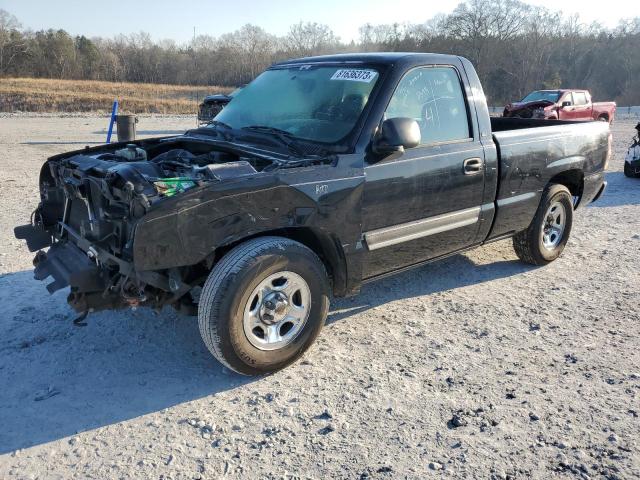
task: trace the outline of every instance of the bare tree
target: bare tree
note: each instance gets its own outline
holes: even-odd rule
[[[283,41],[286,49],[291,52],[301,56],[316,55],[328,52],[336,48],[339,43],[339,39],[327,25],[312,22],[299,22],[291,27],[288,34]]]
[[[6,73],[18,56],[25,53],[27,49],[27,43],[19,30],[21,25],[15,16],[0,8],[0,76]]]
[[[288,58],[329,53],[365,51],[405,51],[450,53],[467,57],[475,64],[490,102],[498,104],[521,97],[530,90],[544,87],[555,88],[562,86],[590,88],[595,97],[640,105],[640,18],[623,20],[617,28],[608,30],[596,23],[585,26],[577,16],[563,17],[559,12],[526,4],[518,0],[463,0],[450,15],[441,14],[422,22],[361,25],[358,42],[342,43],[328,25],[311,22],[298,22],[282,37],[273,36],[258,26],[248,24],[236,31],[217,36],[203,34],[184,45],[168,40],[154,41],[144,32],[107,38],[73,37],[63,30],[30,31],[21,29],[18,20],[8,12],[0,9],[0,75],[98,79],[117,81],[235,85],[248,82],[273,62]]]
[[[233,72],[239,82],[246,82],[253,78],[271,62],[276,50],[277,40],[275,36],[269,34],[260,27],[248,23],[233,33],[225,34],[220,37],[219,47],[221,51],[220,62],[226,67],[228,72]]]

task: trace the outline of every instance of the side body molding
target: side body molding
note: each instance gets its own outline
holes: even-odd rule
[[[462,227],[478,223],[481,207],[477,206],[468,209],[460,210],[423,219],[370,231],[363,234],[368,250],[374,250],[432,235]]]

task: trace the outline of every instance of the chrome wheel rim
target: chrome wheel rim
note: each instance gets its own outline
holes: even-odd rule
[[[566,211],[564,205],[560,202],[553,202],[549,207],[545,215],[545,218],[542,227],[542,242],[545,249],[549,250],[553,250],[561,243],[566,223]]]
[[[249,342],[258,349],[270,351],[280,349],[290,344],[301,332],[309,316],[311,299],[310,289],[306,281],[296,273],[288,271],[283,271],[268,276],[259,283],[250,294],[244,309],[243,324],[244,332]]]

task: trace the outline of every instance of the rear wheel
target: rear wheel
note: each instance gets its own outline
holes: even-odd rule
[[[554,184],[545,190],[536,214],[529,227],[513,237],[513,244],[515,252],[522,261],[535,265],[546,265],[560,256],[568,240],[571,231],[573,216],[573,206],[571,194],[564,185]]]
[[[237,246],[225,255],[212,270],[203,288],[199,304],[198,316],[201,336],[211,353],[228,368],[245,375],[256,375],[276,371],[292,363],[306,351],[317,337],[325,321],[329,304],[329,288],[327,275],[324,266],[315,253],[300,243],[282,237],[261,237]]]
[[[598,119],[599,121],[608,122],[609,120],[607,116],[606,115],[602,115],[598,117]]]

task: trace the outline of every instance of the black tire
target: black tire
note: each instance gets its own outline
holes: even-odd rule
[[[627,177],[632,178],[636,178],[639,176],[638,175],[632,167],[625,161],[624,164],[624,175]]]
[[[243,243],[229,251],[213,268],[203,288],[199,303],[198,316],[200,332],[204,342],[214,357],[231,370],[246,375],[259,375],[279,370],[297,360],[314,342],[325,322],[329,306],[329,283],[324,265],[315,253],[305,246],[295,241],[280,237],[260,237]],[[248,339],[243,327],[244,311],[252,291],[268,276],[283,271],[295,272],[307,282],[310,294],[310,305],[307,319],[302,328],[288,344],[276,350],[263,350],[255,347]]]
[[[598,117],[598,121],[609,122],[609,118],[605,115],[602,115]]]
[[[527,229],[516,234],[513,238],[513,247],[520,260],[530,264],[540,266],[548,264],[560,256],[569,238],[572,226],[573,214],[573,206],[572,197],[566,186],[558,184],[553,184],[547,188],[543,194],[537,211],[531,223]],[[551,205],[556,202],[562,203],[565,215],[565,226],[559,243],[553,248],[546,248],[543,243],[543,226],[546,220],[546,215]]]

